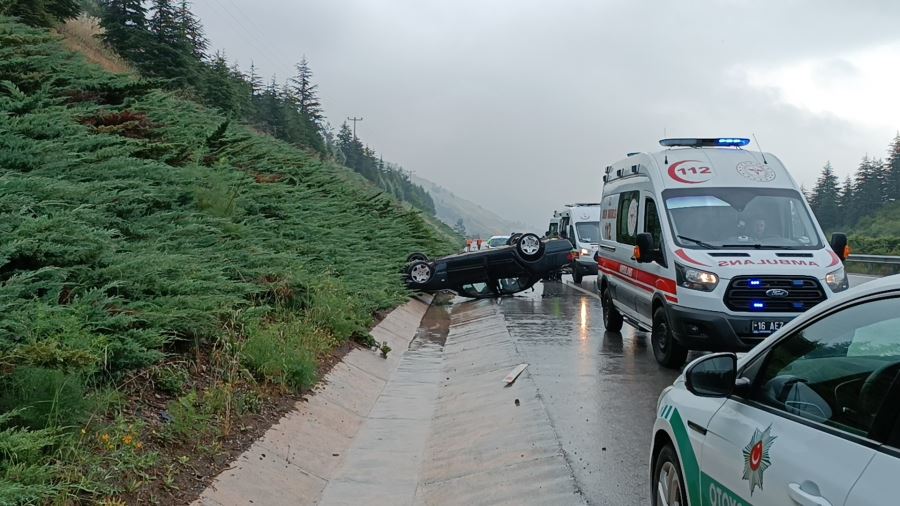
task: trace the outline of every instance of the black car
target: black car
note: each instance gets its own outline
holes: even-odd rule
[[[528,289],[549,273],[558,270],[572,260],[572,246],[569,241],[556,239],[542,240],[533,233],[511,235],[508,246],[460,254],[429,261],[423,253],[414,253],[409,256],[405,274],[407,287],[425,291],[451,290],[462,296],[480,298],[508,295]]]

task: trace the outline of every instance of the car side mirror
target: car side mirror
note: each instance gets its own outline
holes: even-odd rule
[[[842,233],[834,233],[832,236],[830,245],[835,254],[844,262],[850,254],[850,249],[848,244],[848,240],[846,235]]]
[[[647,232],[637,234],[636,239],[635,259],[639,262],[646,263],[653,261],[656,257],[653,236]]]
[[[737,356],[733,353],[715,353],[701,358],[690,364],[685,372],[686,388],[693,394],[704,397],[726,397],[733,393],[735,389],[737,370]]]

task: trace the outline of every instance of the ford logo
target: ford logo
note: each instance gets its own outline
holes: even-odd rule
[[[778,288],[768,289],[765,293],[769,297],[778,298],[787,297],[790,293],[786,290]]]

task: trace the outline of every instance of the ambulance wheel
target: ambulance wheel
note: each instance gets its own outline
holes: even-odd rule
[[[416,261],[422,261],[426,262],[428,261],[428,257],[423,253],[419,252],[415,252],[408,255],[406,262],[408,263]]]
[[[686,359],[688,351],[685,347],[676,342],[672,333],[664,308],[660,306],[654,311],[651,338],[652,346],[655,357],[658,363],[668,368],[676,369],[682,366]]]
[[[407,272],[410,281],[416,285],[424,285],[428,283],[433,276],[434,272],[432,265],[424,261],[417,260],[410,264]]]
[[[614,306],[608,289],[602,291],[601,296],[601,303],[603,314],[603,323],[607,331],[614,332],[619,332],[623,325],[623,317]]]
[[[579,270],[577,266],[573,266],[572,269],[572,274],[573,282],[576,284],[580,285],[583,279],[583,275]]]
[[[675,450],[671,444],[667,444],[662,449],[657,457],[654,474],[652,497],[652,506],[687,506],[686,490],[681,468]]]

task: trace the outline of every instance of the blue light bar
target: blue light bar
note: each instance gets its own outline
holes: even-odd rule
[[[746,138],[671,138],[667,139],[663,139],[659,141],[660,145],[667,147],[721,147],[725,146],[734,147],[741,147],[749,144],[750,140]]]
[[[761,280],[757,279],[753,279],[749,280],[749,285],[752,286],[760,286],[761,284]]]
[[[763,309],[765,308],[765,304],[762,302],[753,302],[752,304],[752,308],[755,309]]]
[[[795,309],[803,310],[805,308],[805,304],[802,302],[795,302],[794,301],[793,306]]]
[[[745,146],[749,144],[749,139],[743,138],[721,138],[717,140],[719,145],[728,146]]]
[[[792,280],[792,285],[796,287],[803,287],[804,285],[804,281],[802,280]]]

